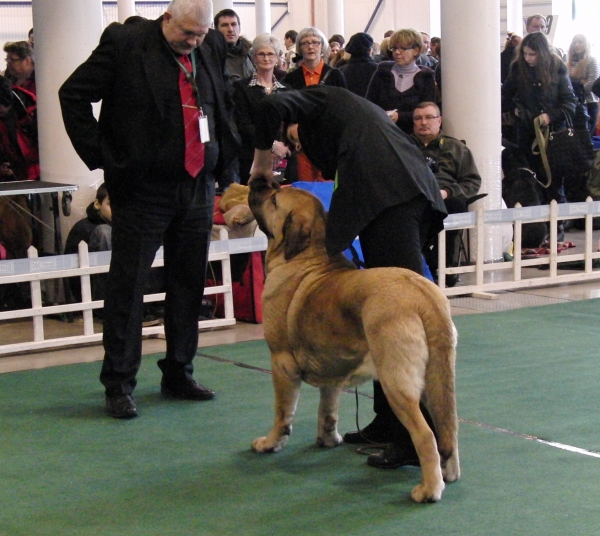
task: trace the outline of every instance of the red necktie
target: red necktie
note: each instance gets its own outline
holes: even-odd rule
[[[180,69],[179,84],[182,104],[186,146],[185,155],[185,168],[192,178],[196,178],[202,169],[204,164],[204,144],[200,141],[199,124],[199,112],[197,100],[191,82],[187,81],[186,74]],[[189,73],[192,73],[192,65],[187,55],[182,55],[179,59]]]

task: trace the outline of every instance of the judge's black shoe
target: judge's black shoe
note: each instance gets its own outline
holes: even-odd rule
[[[123,395],[111,396],[106,396],[106,413],[112,417],[122,419],[130,419],[138,416],[136,405],[131,396],[132,395],[124,394]]]
[[[173,381],[163,376],[161,383],[161,393],[166,396],[173,398],[202,401],[214,398],[215,392],[191,379]]]
[[[377,420],[375,420],[364,428],[364,429],[346,433],[343,437],[344,443],[352,444],[371,443],[390,443],[392,440],[391,432],[387,426],[383,426],[377,423]]]
[[[376,468],[389,469],[409,465],[420,466],[420,463],[414,447],[403,446],[392,443],[381,452],[370,455],[367,459],[367,464]]]

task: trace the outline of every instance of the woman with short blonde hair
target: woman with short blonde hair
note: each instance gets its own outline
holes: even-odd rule
[[[413,128],[412,113],[419,102],[436,100],[436,87],[433,70],[427,67],[417,65],[416,60],[420,56],[423,43],[421,34],[413,29],[401,29],[391,35],[389,41],[389,48],[393,57],[393,61],[382,61],[373,75],[367,91],[366,98],[384,109],[388,115],[405,133],[410,134]]]

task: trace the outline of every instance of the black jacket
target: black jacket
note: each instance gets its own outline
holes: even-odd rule
[[[164,39],[160,19],[129,25],[111,25],[106,28],[97,47],[86,61],[76,69],[58,91],[66,130],[76,151],[89,169],[102,168],[112,204],[131,203],[141,187],[156,197],[172,195],[175,177],[182,177],[185,148],[183,121],[178,83],[180,69]],[[205,168],[216,167],[215,172],[228,165],[238,148],[239,140],[231,127],[230,114],[226,101],[222,54],[218,51],[215,40],[211,40],[211,46],[200,46],[196,51],[198,71],[196,79],[200,88],[202,104],[211,110],[209,118],[214,135],[206,146]],[[92,103],[101,101],[102,105],[99,120],[94,117]]]
[[[344,76],[339,69],[330,66],[326,64],[324,64],[320,79],[319,84],[323,85],[346,88],[346,82]],[[294,89],[301,89],[307,86],[304,77],[302,66],[300,66],[287,74],[283,80],[283,82],[287,84]]]
[[[254,155],[254,143],[259,103],[267,96],[264,91],[263,87],[258,85],[252,86],[248,86],[253,77],[248,78],[236,81],[233,85],[233,98],[235,105],[234,115],[236,124],[242,141],[242,148],[240,152],[240,158],[245,159],[252,160]],[[285,88],[276,89],[276,92],[292,89],[284,83]]]
[[[367,99],[387,111],[397,109],[399,116],[396,125],[409,135],[413,130],[412,113],[418,104],[425,101],[436,102],[436,89],[433,71],[429,67],[420,66],[420,72],[414,76],[414,86],[401,93],[396,89],[394,75],[391,71],[396,62],[390,61],[378,63],[378,68],[372,78],[366,95]]]
[[[419,150],[404,133],[398,129],[382,109],[345,89],[316,85],[297,91],[290,91],[267,97],[260,105],[256,133],[256,148],[260,150],[269,149],[282,121],[286,123],[297,123],[300,142],[309,160],[320,169],[327,180],[337,178],[338,184],[333,196],[328,217],[326,243],[329,254],[336,254],[348,248],[358,234],[386,208],[409,201],[422,194],[428,199],[434,212],[431,228],[431,238],[442,229],[446,211],[437,182]]]
[[[369,56],[357,56],[353,55],[348,61],[348,63],[339,68],[344,75],[348,90],[357,95],[365,98],[371,78],[377,69],[377,63]]]
[[[520,83],[520,75],[517,62],[512,64],[507,78],[502,86],[502,112],[514,113],[516,107],[520,110],[520,116],[517,121],[530,132],[534,132],[533,119],[543,113],[547,113],[554,127],[559,126],[565,121],[564,113],[568,114],[573,118],[576,104],[576,100],[565,65],[557,57],[557,81],[551,85],[549,92],[543,93],[539,84],[535,79],[535,68],[530,68],[533,75],[532,82],[528,85]]]

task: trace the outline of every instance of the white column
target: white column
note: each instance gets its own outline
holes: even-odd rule
[[[255,5],[256,36],[265,33],[271,33],[271,17],[270,0],[256,0]]]
[[[442,65],[443,131],[449,135],[465,141],[472,152],[482,179],[481,193],[487,192],[487,197],[471,206],[472,210],[482,205],[485,209],[501,209],[501,122],[499,37],[500,33],[500,0],[454,0],[441,2],[442,40]],[[498,228],[491,228],[486,232],[484,253],[486,261],[502,258],[501,236]],[[477,55],[486,58],[485,71],[465,59],[464,51],[472,47],[472,43],[477,43]]]
[[[327,9],[328,33],[325,37],[329,38],[335,34],[343,35],[348,42],[349,36],[345,37],[344,32],[344,0],[327,0]]]
[[[128,17],[136,15],[135,4],[135,0],[117,0],[118,16],[118,22],[123,23]]]
[[[74,69],[86,59],[98,43],[103,27],[102,0],[54,0],[50,3],[46,0],[33,0],[33,20],[35,29],[36,49],[36,73],[38,108],[38,120],[41,178],[45,181],[78,185],[80,190],[73,192],[72,212],[69,219],[61,215],[62,236],[64,241],[72,225],[85,216],[85,209],[95,196],[94,184],[103,180],[102,171],[90,172],[75,152],[64,128],[58,97],[58,90]],[[50,214],[44,211],[49,220]]]
[[[506,28],[507,32],[513,32],[520,36],[524,36],[525,30],[524,31],[523,12],[523,0],[506,0]]]

